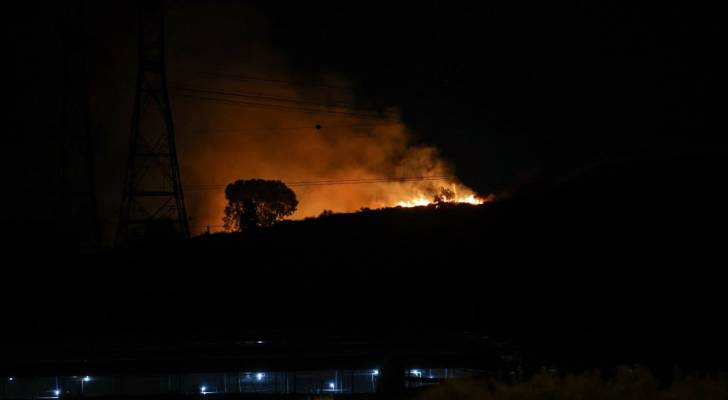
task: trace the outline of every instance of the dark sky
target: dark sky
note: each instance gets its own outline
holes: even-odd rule
[[[360,95],[376,104],[401,106],[405,121],[419,131],[423,140],[437,143],[447,156],[455,159],[466,182],[478,186],[508,183],[520,174],[540,173],[552,168],[571,170],[589,162],[648,152],[663,152],[710,148],[721,141],[720,97],[723,65],[720,54],[722,31],[716,12],[698,6],[663,3],[656,7],[628,2],[617,6],[609,2],[461,2],[439,2],[411,4],[312,5],[306,3],[267,10],[272,22],[272,43],[283,49],[297,67],[312,73],[329,69],[341,72],[357,83]]]
[[[348,96],[362,111],[398,109],[415,142],[437,147],[444,158],[453,163],[462,182],[484,193],[506,189],[525,180],[568,173],[596,163],[637,156],[725,150],[723,108],[722,27],[718,11],[689,4],[665,2],[657,6],[602,3],[429,2],[293,3],[210,1],[172,1],[168,10],[168,59],[176,61],[170,75],[177,82],[189,83],[184,71],[241,71],[249,75],[295,82],[299,94],[321,96],[322,77],[334,76],[350,88]],[[12,99],[4,143],[3,171],[7,187],[19,188],[4,195],[3,216],[24,219],[51,214],[58,142],[65,131],[62,107],[73,86],[64,74],[69,47],[64,35],[70,3],[39,3],[12,6],[3,18],[9,45],[9,94]],[[90,127],[97,166],[96,177],[103,216],[111,225],[120,194],[135,76],[136,23],[133,2],[86,2],[85,18]],[[204,113],[175,100],[178,112],[189,119],[197,113],[208,127],[220,116]],[[190,137],[183,122],[178,124],[178,135]],[[203,132],[195,137],[203,143],[208,139]]]

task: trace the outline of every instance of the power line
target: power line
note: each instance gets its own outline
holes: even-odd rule
[[[414,177],[394,177],[374,178],[352,179],[319,180],[313,181],[299,181],[287,182],[286,185],[291,187],[314,186],[342,185],[359,184],[389,183],[423,181],[432,181],[456,179],[454,175],[448,176],[436,176]],[[192,185],[187,185],[188,190],[198,191],[223,189],[228,185],[224,184],[194,184]]]
[[[195,74],[212,76],[218,79],[223,79],[241,81],[251,81],[271,83],[297,87],[304,87],[308,86],[345,91],[351,91],[351,88],[318,83],[302,84],[294,82],[288,80],[265,78],[242,75],[228,74],[199,71]]]
[[[234,91],[212,88],[198,88],[173,85],[169,87],[173,89],[199,93],[249,98],[292,103],[296,104],[313,105],[321,107],[356,108],[354,104],[346,103],[323,103],[310,100],[311,99],[272,95],[260,93]]]
[[[177,96],[194,99],[207,101],[222,104],[235,106],[268,109],[282,111],[295,111],[316,114],[327,114],[353,116],[360,118],[378,120],[391,120],[386,116],[380,116],[369,114],[363,114],[351,112],[318,109],[288,106],[265,103],[260,103],[244,101],[225,99],[196,95],[177,93]]]
[[[371,178],[362,178],[340,179],[323,180],[303,181],[299,181],[289,182],[289,185],[321,184],[336,183],[363,182],[394,181],[426,180],[435,179],[448,179],[455,178],[455,176],[417,176],[415,177],[393,177]],[[205,185],[197,185],[201,187]]]
[[[400,123],[393,121],[391,122],[384,122],[380,123],[374,122],[370,123],[348,124],[341,124],[329,125],[319,124],[318,127],[316,125],[281,127],[265,127],[251,128],[235,129],[213,130],[195,130],[195,132],[206,133],[232,133],[255,132],[285,131],[300,130],[325,130],[339,128],[373,127],[395,125]]]

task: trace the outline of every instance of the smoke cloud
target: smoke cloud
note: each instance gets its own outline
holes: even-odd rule
[[[427,177],[452,176],[453,166],[442,159],[435,147],[411,145],[411,134],[403,124],[396,120],[384,122],[350,116],[333,118],[293,112],[239,109],[231,104],[208,106],[197,104],[193,107],[202,107],[211,126],[208,130],[186,133],[179,142],[188,203],[196,228],[204,230],[208,224],[216,229],[220,225],[225,202],[223,188],[208,185],[223,185],[238,179],[260,178],[281,180],[287,183],[351,180],[371,180],[406,177]],[[300,218],[318,215],[325,209],[337,212],[354,211],[363,207],[376,208],[396,205],[400,201],[416,198],[433,198],[443,186],[452,189],[460,195],[473,193],[452,179],[437,180],[391,181],[371,183],[333,184],[325,183],[292,187],[299,200],[299,208],[292,218]],[[198,108],[190,111],[190,115],[200,115]],[[199,137],[188,141],[189,137]]]
[[[261,178],[291,182],[412,177],[452,176],[454,166],[442,159],[434,146],[413,145],[414,132],[410,132],[394,110],[374,113],[360,106],[346,79],[326,73],[313,77],[301,77],[283,56],[272,51],[259,41],[244,39],[261,36],[267,25],[251,10],[234,4],[226,13],[239,13],[239,26],[218,26],[214,21],[222,10],[201,8],[178,9],[168,17],[170,34],[176,44],[169,43],[169,78],[178,138],[177,142],[187,203],[195,234],[205,229],[220,230],[225,205],[224,188],[208,185],[225,185],[238,179]],[[433,198],[444,186],[465,197],[473,193],[454,179],[356,184],[327,184],[292,187],[300,203],[294,219],[318,215],[324,210],[342,212],[390,206],[415,198]],[[205,26],[204,35],[186,28],[193,18],[196,26]]]
[[[448,176],[454,174],[454,166],[441,158],[436,147],[415,145],[416,132],[410,132],[393,109],[376,114],[363,105],[346,79],[326,71],[314,76],[302,76],[283,54],[273,51],[266,43],[268,24],[255,10],[241,3],[225,2],[189,2],[167,8],[166,53],[168,82],[183,185],[193,233],[221,230],[225,204],[224,185],[239,179],[259,178],[281,180],[285,182],[436,176]],[[127,12],[121,22],[98,40],[93,70],[92,112],[98,132],[104,131],[99,159],[101,204],[110,237],[116,221],[127,146],[136,71],[136,36],[135,13]],[[292,186],[300,202],[293,219],[317,216],[324,210],[342,212],[389,206],[416,198],[432,199],[443,186],[465,196],[473,192],[451,179],[338,185]]]

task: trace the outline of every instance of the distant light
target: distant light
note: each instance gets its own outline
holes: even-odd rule
[[[60,392],[61,394],[60,390],[57,389],[53,391],[54,395],[56,396],[60,396]]]
[[[14,381],[14,378],[13,377],[9,377],[8,380],[8,381],[12,381],[10,382]]]
[[[411,374],[417,376],[417,377],[421,377],[422,373],[420,370],[414,369],[412,371],[411,369]]]
[[[262,344],[265,342],[261,340],[259,340],[255,342],[258,344]]]
[[[202,394],[205,394],[207,389],[207,387],[203,385],[203,386],[200,387],[200,390]]]
[[[377,375],[379,375],[379,371],[378,369],[374,369],[372,372],[372,374],[376,376]]]
[[[329,384],[329,388],[332,389],[336,388],[335,387],[335,383],[334,382],[330,382]]]
[[[83,379],[84,382],[89,382],[91,379],[91,377],[89,376],[85,376]]]
[[[256,375],[256,379],[259,381],[261,381],[265,376],[265,374],[263,373],[257,373]]]

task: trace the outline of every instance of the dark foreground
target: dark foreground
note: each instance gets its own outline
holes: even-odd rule
[[[496,371],[519,365],[532,373],[545,366],[574,371],[596,368],[614,372],[623,363],[647,365],[659,376],[671,376],[676,364],[686,371],[726,369],[724,270],[728,198],[722,188],[728,165],[722,156],[620,163],[597,168],[558,182],[547,182],[520,190],[501,202],[480,207],[447,207],[435,209],[397,209],[324,217],[245,234],[205,236],[130,250],[102,251],[84,255],[69,253],[60,236],[42,237],[36,242],[13,244],[14,234],[4,240],[20,257],[7,259],[2,291],[4,310],[1,374],[37,374],[62,369],[71,375],[145,369],[160,371],[222,370],[232,365],[277,369],[302,368],[345,368],[336,364],[352,363],[352,368],[370,368],[387,363],[408,367],[405,363],[476,367]],[[270,353],[250,351],[239,343],[260,338],[274,342]]]

